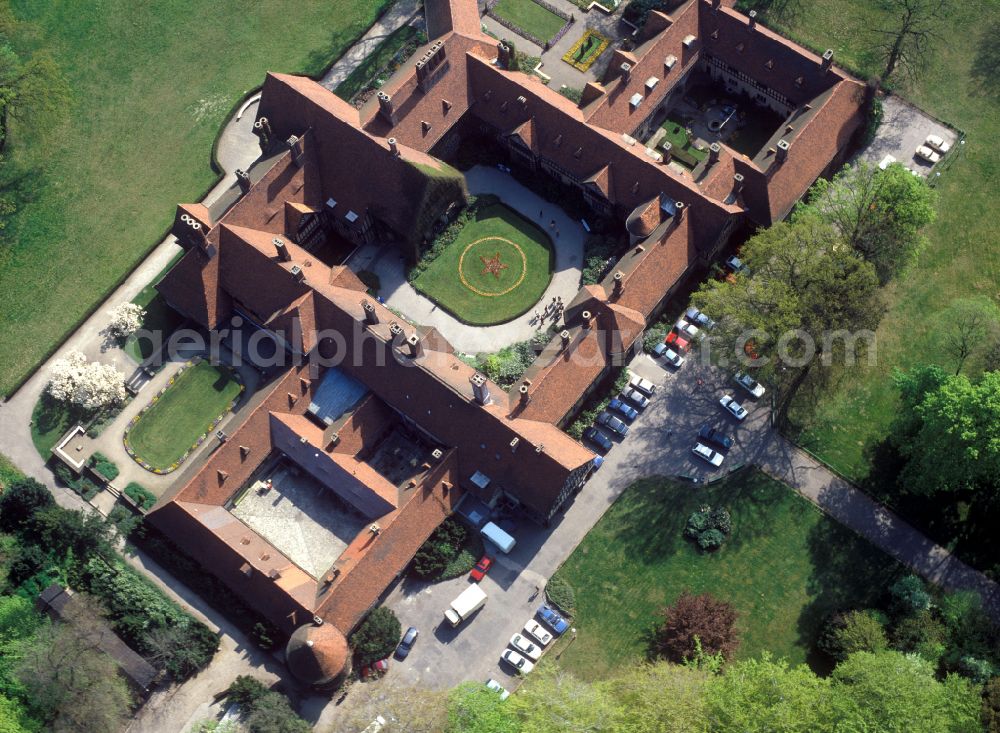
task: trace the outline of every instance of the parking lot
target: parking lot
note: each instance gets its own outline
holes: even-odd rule
[[[883,103],[884,115],[883,121],[872,143],[859,154],[858,158],[877,164],[890,154],[896,161],[926,177],[931,173],[932,165],[914,156],[915,150],[932,134],[939,136],[952,148],[958,143],[956,131],[939,122],[914,106],[894,95],[886,98]]]
[[[509,555],[495,554],[496,562],[481,585],[488,597],[486,605],[456,629],[442,617],[450,602],[470,583],[468,576],[432,585],[405,578],[390,593],[385,602],[395,611],[404,628],[413,624],[422,633],[409,657],[403,662],[392,660],[390,673],[405,682],[444,689],[469,679],[485,681],[493,677],[509,689],[516,687],[516,676],[510,667],[498,661],[511,636],[522,629],[544,599],[544,582],[563,562],[621,492],[635,479],[652,474],[691,476],[699,480],[721,474],[773,448],[766,404],[753,405],[753,400],[730,380],[733,374],[698,364],[693,358],[678,371],[663,367],[645,354],[635,357],[630,369],[658,386],[650,405],[632,424],[626,439],[616,439],[603,464],[549,529],[540,527],[525,519],[504,521],[502,525],[516,537],[517,545]],[[736,441],[720,470],[714,470],[691,454],[697,430],[704,425],[717,426]],[[738,422],[722,410],[717,401],[724,393],[735,395],[751,412],[745,421]]]

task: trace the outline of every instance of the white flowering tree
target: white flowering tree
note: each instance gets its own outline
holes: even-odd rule
[[[65,357],[54,362],[51,369],[51,378],[47,390],[55,399],[74,404],[89,410],[102,409],[122,402],[126,397],[124,377],[114,366],[97,362],[87,362],[85,355],[77,351],[72,351]]]
[[[141,306],[130,302],[123,302],[109,312],[111,320],[107,328],[108,333],[116,339],[123,340],[137,331],[142,325],[146,312]]]

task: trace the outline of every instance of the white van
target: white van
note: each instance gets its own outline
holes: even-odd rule
[[[500,551],[506,554],[512,550],[516,543],[516,539],[506,532],[494,523],[490,522],[483,526],[480,530],[481,535],[492,543],[497,546]]]

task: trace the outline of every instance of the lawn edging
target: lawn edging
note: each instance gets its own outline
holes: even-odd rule
[[[123,445],[129,456],[138,464],[148,471],[155,474],[164,475],[171,473],[179,468],[193,452],[199,448],[209,436],[213,428],[219,425],[228,414],[235,409],[245,390],[245,386],[237,370],[231,368],[230,375],[239,385],[239,391],[226,410],[216,417],[206,430],[179,459],[166,468],[154,467],[139,457],[132,447],[129,440],[129,434],[147,412],[158,404],[160,398],[172,387],[183,373],[202,362],[202,357],[195,357],[184,364],[168,382],[152,399],[145,407],[130,420],[123,434]]]

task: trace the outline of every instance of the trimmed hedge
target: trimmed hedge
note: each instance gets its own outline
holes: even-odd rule
[[[156,496],[140,484],[136,482],[130,482],[125,488],[123,493],[136,502],[137,505],[144,510],[150,509],[156,503]]]
[[[559,610],[568,615],[573,615],[575,610],[575,592],[572,586],[564,579],[560,575],[555,575],[548,582],[545,587],[545,591],[546,597],[551,604],[556,606]]]
[[[113,481],[121,473],[116,464],[100,452],[95,452],[88,461],[88,465],[95,471],[105,478],[109,482]]]

